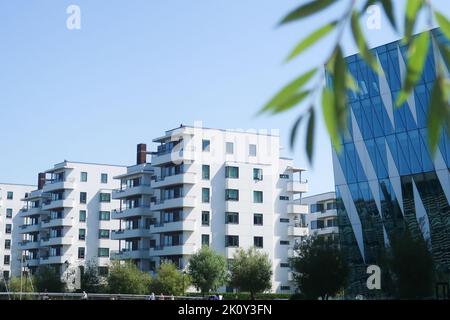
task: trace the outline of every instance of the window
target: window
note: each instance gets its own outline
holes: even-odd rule
[[[5,255],[4,258],[4,265],[10,265],[10,255]]]
[[[251,144],[249,146],[249,156],[256,156],[257,151],[256,146],[257,145]]]
[[[263,180],[263,170],[259,168],[254,168],[253,171],[253,179],[256,180],[260,181]]]
[[[108,174],[102,173],[101,176],[101,183],[103,184],[107,184],[108,182]]]
[[[108,203],[111,202],[111,194],[109,193],[100,193],[100,202]]]
[[[291,243],[288,241],[280,240],[280,245],[288,245]]]
[[[263,225],[263,214],[259,214],[255,213],[254,216],[254,225],[261,225],[259,226]]]
[[[207,152],[211,151],[210,150],[210,140],[202,140],[202,151]]]
[[[10,272],[8,271],[3,271],[3,277],[5,280],[9,280],[10,274]]]
[[[108,211],[100,211],[99,214],[99,220],[104,221],[110,221],[110,212]]]
[[[235,212],[226,212],[225,215],[225,223],[228,224],[239,224],[239,213]]]
[[[230,201],[239,201],[239,190],[235,189],[226,189],[225,192],[225,200]]]
[[[103,276],[104,277],[108,276],[109,272],[109,268],[106,266],[99,266],[98,268],[98,272],[99,276]]]
[[[78,258],[80,259],[84,259],[85,257],[85,248],[83,247],[79,247],[78,250]]]
[[[210,178],[210,166],[208,165],[202,165],[202,179],[207,180],[211,179]]]
[[[98,248],[98,257],[109,257],[109,248]]]
[[[13,200],[13,192],[9,191],[7,193],[7,200]]]
[[[234,236],[228,235],[226,236],[225,237],[225,246],[228,247],[239,247],[239,236]]]
[[[226,154],[233,154],[234,152],[234,143],[232,142],[226,142]]]
[[[208,188],[202,188],[202,202],[205,203],[209,203],[210,201],[210,189]]]
[[[79,222],[86,222],[86,210],[80,210],[79,213]]]
[[[263,248],[263,237],[261,237],[257,236],[259,237],[254,237],[254,247],[259,248]]]
[[[80,192],[80,203],[82,204],[86,204],[87,202],[87,193],[85,192]]]
[[[289,200],[289,196],[280,196],[279,199],[284,201],[288,201]]]
[[[310,207],[311,214],[312,213],[319,212],[323,212],[324,210],[324,204],[322,203],[318,203],[316,204],[312,204]]]
[[[87,172],[81,172],[80,177],[80,181],[83,182],[87,182],[88,174]]]
[[[13,210],[11,208],[7,208],[9,209],[6,209],[6,218],[12,218],[12,216]]]
[[[227,166],[225,168],[225,177],[228,178],[232,178],[236,179],[239,178],[239,167]]]
[[[331,202],[327,203],[327,210],[331,210],[336,209],[336,202],[332,201],[334,202]]]
[[[280,263],[280,267],[283,268],[289,268],[290,267],[289,263]]]
[[[86,229],[79,229],[79,240],[85,240],[86,233]]]
[[[10,224],[6,224],[5,228],[5,232],[6,234],[10,234],[12,229],[12,225]]]
[[[11,241],[10,239],[6,239],[5,242],[5,249],[9,250],[11,247]]]
[[[110,237],[110,230],[104,229],[100,229],[99,232],[99,239],[109,239]]]
[[[207,234],[202,234],[202,246],[209,246],[210,244],[210,236]]]
[[[291,289],[291,287],[289,286],[280,286],[280,290],[283,291],[290,291]]]
[[[209,226],[210,224],[210,212],[208,211],[202,211],[202,225],[205,226]]]
[[[289,179],[289,175],[287,174],[281,174],[279,175],[280,179]]]
[[[261,191],[254,191],[253,194],[253,202],[256,203],[263,203],[263,192]]]
[[[283,223],[288,223],[291,221],[287,218],[280,218],[280,222]]]

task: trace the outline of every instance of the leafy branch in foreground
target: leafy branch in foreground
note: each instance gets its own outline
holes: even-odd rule
[[[380,4],[394,30],[398,31],[398,24],[394,16],[392,0],[367,0],[362,7],[356,5],[357,0],[349,0],[347,8],[339,18],[334,18],[298,42],[286,59],[286,63],[296,59],[306,50],[332,34],[337,35],[330,54],[326,55],[323,61],[328,78],[319,65],[299,76],[282,89],[261,109],[260,113],[276,114],[287,111],[300,104],[307,104],[294,123],[291,130],[290,143],[291,149],[295,145],[297,133],[302,122],[306,123],[306,150],[310,163],[313,158],[314,130],[317,118],[315,106],[320,99],[326,127],[334,148],[340,152],[340,137],[347,131],[348,108],[347,91],[360,92],[357,83],[347,68],[342,51],[342,41],[345,28],[350,25],[353,38],[364,61],[375,73],[383,73],[377,59],[370,50],[360,24],[361,17],[371,5]],[[450,136],[449,81],[444,71],[450,63],[450,46],[444,41],[431,36],[431,32],[425,32],[413,37],[417,17],[422,10],[427,11],[430,28],[434,17],[446,38],[450,40],[450,23],[446,17],[434,8],[429,0],[407,0],[404,15],[404,42],[407,48],[406,74],[403,80],[402,87],[396,99],[396,107],[404,106],[422,75],[431,40],[436,43],[444,62],[437,61],[437,74],[428,111],[428,127],[429,131],[428,142],[430,149],[434,153],[438,144],[441,130],[445,127]],[[314,0],[301,5],[288,14],[281,20],[280,25],[297,22],[331,8],[334,4],[347,2],[338,0]],[[328,85],[324,85],[326,79]]]

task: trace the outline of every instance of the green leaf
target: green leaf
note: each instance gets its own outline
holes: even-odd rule
[[[428,114],[427,124],[428,128],[428,143],[433,156],[435,152],[439,141],[441,129],[443,124],[449,116],[449,105],[445,95],[443,86],[444,86],[442,78],[438,77],[435,81],[432,92]]]
[[[439,50],[442,56],[444,61],[446,63],[447,69],[450,65],[450,48],[446,45],[439,43]]]
[[[335,150],[340,151],[341,147],[339,137],[339,132],[337,128],[336,121],[335,111],[334,106],[334,99],[333,92],[328,88],[324,88],[322,92],[322,109],[324,117],[326,127],[330,137]]]
[[[295,93],[290,97],[285,100],[272,109],[272,114],[275,114],[280,113],[286,111],[299,103],[303,100],[309,95],[311,91],[307,90],[308,91],[304,91],[296,93]]]
[[[282,89],[262,108],[259,113],[263,113],[273,109],[274,110],[287,101],[287,100],[291,99],[293,94],[297,92],[300,88],[308,82],[316,72],[318,68],[314,68],[309,71],[303,74],[291,82]]]
[[[312,163],[313,155],[314,137],[315,117],[315,113],[314,108],[310,108],[310,116],[308,122],[307,130],[306,145],[306,150],[309,162]]]
[[[353,10],[351,20],[351,24],[353,36],[362,57],[365,61],[375,72],[380,73],[380,67],[374,55],[370,51],[367,45],[359,23],[359,17],[358,12],[354,11]]]
[[[411,93],[417,83],[420,79],[424,66],[429,46],[429,32],[423,32],[415,37],[412,41],[408,49],[408,53],[407,72],[406,77],[404,80],[403,88],[400,92],[396,102],[397,107],[404,103],[407,99]]]
[[[292,11],[286,16],[281,20],[280,25],[286,24],[302,18],[307,17],[316,13],[324,9],[332,4],[336,2],[336,0],[313,0],[299,7]]]
[[[347,72],[346,74],[346,78],[345,80],[346,84],[346,88],[352,91],[357,93],[360,91],[358,85],[355,80],[353,76],[350,72]]]
[[[438,11],[435,11],[434,13],[437,21],[441,29],[441,30],[447,38],[448,39],[450,39],[450,23],[448,19]]]
[[[287,62],[291,60],[300,54],[306,49],[322,38],[324,37],[333,30],[337,23],[337,21],[333,21],[333,22],[327,24],[320,28],[315,31],[298,43],[296,47],[291,52],[286,60],[286,62]]]
[[[293,149],[294,147],[297,135],[298,127],[303,117],[303,114],[301,114],[297,119],[294,124],[291,130],[290,137],[290,148]]]
[[[334,62],[333,83],[334,104],[335,114],[338,127],[337,127],[339,132],[342,132],[346,126],[347,114],[347,103],[346,78],[347,71],[346,67],[346,63],[343,56],[340,46],[338,46],[337,49]]]
[[[412,35],[417,15],[423,4],[423,0],[407,0],[406,6],[405,23],[404,31],[405,35],[405,40],[408,44]]]

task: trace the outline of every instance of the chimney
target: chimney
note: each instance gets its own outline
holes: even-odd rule
[[[41,190],[42,190],[44,185],[45,185],[46,181],[46,174],[44,173],[39,173],[38,178],[38,189]]]
[[[145,164],[147,161],[147,145],[142,143],[137,145],[137,164]]]

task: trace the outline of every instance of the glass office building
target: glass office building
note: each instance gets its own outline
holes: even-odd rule
[[[341,139],[342,148],[340,154],[333,150],[333,161],[336,189],[340,245],[352,266],[349,286],[346,291],[349,295],[362,294],[370,295],[375,293],[367,291],[366,282],[367,278],[366,269],[369,264],[379,264],[380,251],[387,247],[395,234],[407,227],[414,236],[421,236],[427,241],[435,262],[440,269],[450,271],[450,143],[447,134],[442,130],[440,142],[433,158],[427,146],[427,114],[428,104],[436,74],[436,61],[440,60],[445,65],[437,48],[437,41],[447,41],[438,29],[433,29],[424,71],[418,84],[405,104],[399,108],[395,107],[396,98],[401,87],[401,80],[406,71],[406,48],[398,41],[372,49],[384,71],[379,74],[374,73],[363,61],[359,55],[353,55],[346,58],[350,71],[359,84],[360,92],[356,94],[349,92],[349,119],[348,131]]]

